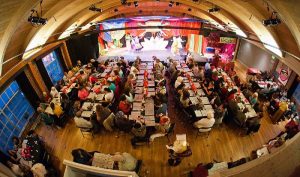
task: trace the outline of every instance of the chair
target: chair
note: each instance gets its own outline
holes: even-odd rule
[[[167,138],[170,143],[170,135],[173,134],[174,134],[175,123],[171,123],[170,127],[166,135],[165,135]]]
[[[84,134],[85,133],[90,133],[92,136],[93,138],[94,136],[93,128],[79,127],[78,127],[80,130],[83,137],[85,137]]]
[[[219,127],[220,124],[222,124],[224,118],[227,114],[227,108],[225,108],[223,113],[221,117],[221,118],[215,120],[214,126],[215,125],[217,127]]]

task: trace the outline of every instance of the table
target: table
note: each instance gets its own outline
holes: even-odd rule
[[[93,111],[82,111],[81,116],[81,117],[86,118],[91,118],[91,117],[93,113]]]

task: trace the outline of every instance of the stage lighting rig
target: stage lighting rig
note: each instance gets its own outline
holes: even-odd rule
[[[278,18],[276,14],[278,13],[274,12],[273,12],[270,18],[262,21],[263,25],[266,26],[275,26],[281,24],[281,20]],[[275,14],[275,18],[274,16]]]
[[[97,8],[95,5],[91,5],[89,8],[90,11],[97,12],[102,12],[102,9],[101,8]]]
[[[212,13],[217,12],[221,10],[219,7],[215,7],[207,10],[209,11],[207,12]]]
[[[33,9],[32,8],[31,13],[27,20],[34,26],[36,26],[45,25],[47,22],[47,18],[42,18],[43,15],[42,10],[42,4],[43,0],[41,0],[40,3],[40,15],[37,10]]]

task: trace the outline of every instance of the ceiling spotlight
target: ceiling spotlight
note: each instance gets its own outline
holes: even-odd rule
[[[189,12],[193,10],[191,8],[190,9],[189,7],[188,10]]]
[[[220,11],[220,9],[221,8],[215,7],[207,10],[209,11],[207,12],[212,13]]]
[[[264,20],[263,19],[263,23],[262,21],[263,25],[268,26],[275,26],[281,24],[281,20],[280,19],[276,17],[276,18]]]
[[[129,2],[128,1],[127,6],[131,6],[131,2]]]
[[[200,0],[193,0],[193,2],[198,2]]]
[[[169,7],[172,7],[174,3],[174,1],[170,1],[169,3]]]
[[[115,10],[114,8],[114,12],[118,12],[118,11],[117,7]]]
[[[134,1],[134,6],[137,7],[138,7],[138,2],[136,1]]]
[[[124,5],[126,5],[127,1],[128,0],[121,0],[121,4]]]
[[[101,8],[97,8],[95,5],[91,5],[89,8],[90,11],[98,12],[102,12],[102,9]]]
[[[178,2],[176,2],[175,5],[178,6],[181,4]]]

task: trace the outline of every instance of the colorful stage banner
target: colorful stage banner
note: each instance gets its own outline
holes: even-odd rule
[[[288,81],[289,78],[292,71],[290,68],[281,62],[279,62],[277,66],[276,71],[278,74],[278,81],[284,85],[285,86]]]

